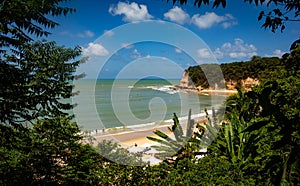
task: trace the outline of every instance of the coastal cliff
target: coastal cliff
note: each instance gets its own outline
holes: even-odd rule
[[[248,77],[245,79],[240,80],[240,83],[241,87],[247,91],[251,90],[252,87],[259,84],[260,82],[257,78],[253,79],[255,78]],[[227,90],[236,90],[235,88],[238,83],[237,81],[226,81],[226,86]]]
[[[182,73],[182,77],[178,86],[179,87],[185,89],[194,89],[196,88],[192,80],[189,76],[189,74],[187,70],[184,70],[183,75]]]
[[[179,84],[169,88],[175,90],[180,90],[190,92],[197,92],[199,91],[190,77],[189,74],[188,70],[184,70],[182,76],[181,80],[180,80]]]
[[[253,56],[250,61],[242,62],[235,62],[220,64],[203,64],[189,67],[188,69],[184,70],[181,81],[179,83],[175,88],[184,90],[193,91],[197,91],[201,93],[206,92],[213,92],[236,91],[235,88],[238,84],[247,91],[251,90],[253,86],[258,85],[262,79],[270,77],[276,71],[282,69],[283,63],[279,58],[275,57],[263,57]],[[221,69],[222,73],[220,75],[220,71],[213,69]]]
[[[192,79],[190,78],[188,69],[183,71],[182,77],[179,83],[180,84],[173,87],[172,88],[172,89],[179,90],[184,90],[182,91],[201,93],[221,92],[228,93],[234,93],[237,91],[235,87],[239,83],[241,87],[245,89],[247,91],[251,90],[252,87],[259,84],[261,82],[257,79],[253,79],[255,78],[248,77],[239,81],[230,80],[226,81],[225,79],[225,83],[226,89],[219,89],[217,84],[212,87],[207,87],[205,88],[201,86],[196,86]]]

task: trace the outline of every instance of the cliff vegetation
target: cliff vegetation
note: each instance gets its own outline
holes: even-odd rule
[[[187,74],[192,82],[186,84],[193,84],[195,88],[202,89],[217,89],[218,85],[224,83],[225,79],[226,88],[230,90],[234,89],[237,84],[240,84],[244,89],[249,89],[253,86],[258,84],[261,79],[269,78],[274,71],[283,68],[283,63],[279,58],[275,57],[262,57],[254,56],[250,61],[242,62],[236,62],[221,64],[222,65],[216,64],[201,64],[203,65],[189,67],[185,72],[186,76]],[[214,80],[209,80],[212,82],[217,82],[215,85],[210,85],[207,79],[207,75],[203,72],[210,73],[208,77],[212,77],[219,78]],[[220,66],[224,78],[220,78],[220,74],[212,74],[215,73],[220,73],[213,70],[216,66]]]

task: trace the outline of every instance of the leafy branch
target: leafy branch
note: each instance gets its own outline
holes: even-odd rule
[[[281,33],[286,27],[284,22],[291,21],[300,21],[300,19],[295,19],[296,18],[300,15],[300,2],[297,0],[268,0],[270,1],[262,0],[244,0],[245,3],[249,3],[250,4],[254,3],[257,6],[261,6],[265,5],[268,7],[275,5],[277,8],[273,9],[273,10],[266,13],[263,11],[261,11],[258,17],[258,21],[261,21],[263,17],[265,18],[264,22],[261,26],[266,29],[271,29],[272,33],[273,32],[280,28]],[[217,8],[221,6],[226,9],[227,1],[225,0],[216,0],[212,1],[208,0],[194,0],[194,6],[196,6],[200,7],[203,5],[208,5],[212,3],[212,8]],[[177,3],[178,2],[182,5],[187,3],[189,1],[187,0],[173,0],[173,4]],[[288,16],[289,13],[294,14]],[[294,17],[294,19],[293,18],[289,17]],[[169,0],[166,1],[169,2]]]

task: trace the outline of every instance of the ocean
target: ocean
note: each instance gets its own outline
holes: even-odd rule
[[[138,80],[79,80],[75,82],[75,91],[79,91],[79,94],[71,101],[77,105],[73,110],[76,122],[81,126],[81,130],[88,131],[107,129],[133,127],[140,127],[148,125],[163,124],[171,121],[174,112],[179,118],[183,118],[187,116],[190,108],[194,116],[201,114],[203,116],[205,108],[209,110],[213,107],[217,108],[225,99],[225,95],[203,95],[191,92],[187,92],[169,89],[170,87],[179,84],[179,80],[149,79],[142,79]]]

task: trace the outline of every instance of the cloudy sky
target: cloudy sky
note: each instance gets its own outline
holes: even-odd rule
[[[102,1],[96,0],[74,0],[64,5],[76,8],[77,12],[69,16],[54,18],[61,25],[55,29],[51,30],[52,34],[48,39],[57,41],[59,45],[70,47],[79,46],[83,47],[83,55],[89,56],[89,62],[79,70],[85,72],[88,78],[114,78],[124,72],[130,72],[130,75],[123,77],[134,78],[143,76],[140,69],[147,68],[149,72],[153,68],[153,73],[158,70],[164,72],[168,78],[180,78],[182,70],[189,66],[209,62],[227,63],[234,61],[247,61],[254,55],[263,56],[280,56],[288,50],[291,43],[299,38],[300,26],[296,23],[287,23],[283,34],[279,30],[275,33],[261,28],[262,22],[258,22],[257,18],[261,10],[269,11],[268,7],[245,4],[242,0],[233,2],[229,0],[225,9],[221,8],[213,9],[209,6],[203,6],[199,8],[193,6],[192,0],[186,5],[174,4],[159,0],[136,0],[130,1],[106,0]],[[146,20],[146,24],[139,24]]]

